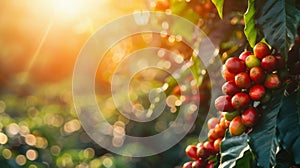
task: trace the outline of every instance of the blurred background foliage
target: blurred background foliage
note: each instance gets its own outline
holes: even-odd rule
[[[30,0],[26,1],[14,0],[5,0],[0,2],[0,129],[0,167],[27,167],[31,168],[48,167],[70,167],[85,168],[89,167],[118,168],[129,168],[178,167],[188,160],[184,152],[186,145],[197,142],[198,135],[209,107],[210,99],[210,82],[204,67],[200,63],[195,65],[193,76],[188,76],[182,71],[182,77],[193,84],[198,77],[202,79],[199,85],[199,97],[180,97],[180,88],[170,75],[154,69],[137,74],[131,82],[133,88],[130,97],[135,106],[142,109],[149,108],[149,100],[145,97],[152,88],[156,88],[168,83],[167,96],[167,107],[160,119],[138,126],[138,124],[128,120],[118,112],[114,105],[111,97],[110,86],[111,78],[118,64],[129,54],[139,49],[151,46],[164,48],[177,54],[176,59],[172,60],[166,54],[162,53],[162,64],[169,68],[173,64],[179,64],[192,59],[193,51],[178,37],[161,34],[139,34],[123,40],[118,43],[109,50],[100,64],[95,81],[98,101],[103,110],[107,120],[113,124],[126,125],[126,133],[132,135],[146,136],[156,134],[167,128],[174,118],[179,107],[175,102],[191,99],[200,103],[198,117],[193,128],[190,132],[181,142],[170,149],[158,155],[145,158],[132,158],[119,156],[107,151],[92,141],[82,128],[76,114],[72,100],[71,79],[76,58],[81,48],[88,39],[98,28],[112,20],[138,10],[155,10],[179,15],[191,21],[208,34],[214,44],[218,47],[223,60],[243,50],[247,45],[243,32],[242,12],[246,10],[247,1],[235,1],[229,0],[225,2],[224,13],[225,18],[220,20],[212,3],[207,0],[146,0],[140,1],[126,0],[122,1],[112,0],[95,1],[71,0]],[[194,30],[182,28],[179,24],[177,29],[182,29],[187,34],[192,34]],[[168,29],[166,22],[162,27]]]

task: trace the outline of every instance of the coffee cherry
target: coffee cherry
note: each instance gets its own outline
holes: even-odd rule
[[[237,74],[229,72],[227,68],[224,66],[223,65],[222,72],[222,76],[225,80],[230,81],[234,81],[235,75]]]
[[[209,161],[207,165],[206,164],[206,168],[214,168],[214,162],[213,161]]]
[[[205,149],[203,145],[197,148],[197,155],[199,158],[206,159],[209,155],[209,153],[206,148]]]
[[[219,139],[219,135],[217,134],[216,133],[214,129],[210,129],[212,130],[209,130],[207,137],[208,135],[208,140],[211,141],[213,141],[217,139],[218,137]]]
[[[238,136],[242,134],[246,129],[246,127],[242,124],[241,117],[242,116],[236,116],[230,123],[229,127],[229,131],[231,135],[236,136]]]
[[[275,89],[279,87],[281,83],[278,75],[276,74],[268,74],[265,80],[264,85],[266,88],[271,89]]]
[[[216,125],[216,127],[214,129],[214,133],[216,134],[217,138],[223,138],[225,133],[225,129],[221,126],[220,125]]]
[[[197,147],[194,145],[188,145],[185,150],[187,157],[188,155],[191,159],[196,160],[199,158],[197,154]]]
[[[192,166],[192,168],[202,168],[206,165],[205,161],[204,161],[200,158],[199,160],[193,161]]]
[[[268,46],[269,45],[264,44],[266,43],[260,42],[256,44],[253,49],[254,53],[254,54],[257,58],[262,59],[266,56],[270,54],[270,50]]]
[[[254,107],[250,107],[244,111],[241,116],[241,118],[242,124],[248,127],[253,127],[257,121],[259,116],[258,112],[257,111]]]
[[[259,59],[255,56],[253,55],[251,55],[247,57],[245,62],[247,67],[250,68],[258,66],[260,66],[261,63]]]
[[[215,126],[219,123],[219,119],[215,117],[213,117],[209,119],[207,123],[208,129],[212,129],[216,127]]]
[[[203,146],[207,151],[209,155],[212,155],[216,153],[215,149],[214,148],[214,142],[211,142],[207,141],[205,142],[204,142]]]
[[[214,150],[218,152],[220,151],[220,145],[222,141],[222,138],[219,138],[215,140],[214,143]]]
[[[271,55],[267,55],[269,56],[264,57],[261,62],[261,67],[267,71],[271,72],[275,70],[277,63],[277,61],[275,57]]]
[[[242,89],[248,89],[251,85],[251,81],[249,75],[245,72],[242,72],[238,73],[235,77],[235,82],[236,86],[237,86]]]
[[[182,168],[192,168],[192,166],[193,162],[191,160],[190,162],[186,162],[183,166]]]
[[[242,72],[246,70],[246,67],[244,62],[238,58],[234,57],[230,57],[232,58],[228,58],[225,63],[225,66],[229,72],[236,74],[240,72]]]
[[[237,86],[236,85],[234,81],[229,81],[225,83],[224,83],[222,87],[222,92],[226,95],[233,95],[241,91],[241,89]]]
[[[215,102],[215,106],[218,111],[223,111],[227,112],[229,111],[233,111],[233,108],[231,104],[231,96],[227,95],[223,96],[221,96],[216,99]]]
[[[230,112],[223,112],[224,114],[224,118],[228,121],[229,121],[233,120],[236,116],[240,115],[240,113],[237,109],[236,111]]]
[[[260,85],[255,85],[251,87],[249,91],[249,95],[252,100],[257,101],[261,100],[265,94],[266,90],[265,90],[264,86]]]
[[[250,98],[248,94],[241,92],[236,94],[232,97],[231,101],[232,107],[237,110],[241,110],[247,108],[249,106],[250,102]]]
[[[196,146],[198,148],[203,147],[203,142],[199,142]]]
[[[250,79],[256,83],[260,83],[264,82],[265,78],[265,74],[264,70],[260,67],[254,67],[250,69],[250,74],[249,72]]]
[[[220,121],[219,125],[223,128],[226,129],[229,127],[230,121],[226,120],[225,118],[221,118]]]
[[[251,55],[253,55],[253,53],[249,51],[244,51],[239,55],[239,59],[243,60],[245,62],[247,57]]]

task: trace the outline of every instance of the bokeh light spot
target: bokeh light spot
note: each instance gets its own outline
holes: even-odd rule
[[[168,96],[166,100],[166,104],[170,107],[174,107],[175,106],[175,102],[179,99],[174,95],[169,95],[171,96]]]
[[[12,123],[8,125],[7,130],[8,134],[12,135],[13,136],[19,133],[20,129],[18,125],[16,123]]]
[[[90,168],[99,168],[101,165],[101,161],[98,159],[93,159],[92,162],[91,160],[89,164]]]
[[[7,149],[3,149],[2,154],[2,156],[6,159],[10,159],[12,157],[12,153],[11,150]]]
[[[168,22],[164,21],[162,24],[162,28],[166,30],[169,29],[169,25]]]
[[[93,148],[88,148],[84,150],[83,154],[85,158],[90,159],[88,158],[93,158],[95,154],[95,152]]]
[[[112,158],[105,157],[103,160],[103,165],[108,168],[112,167],[113,163],[111,159]]]
[[[31,134],[27,134],[25,137],[25,143],[31,146],[34,146],[36,143],[36,137],[35,136]]]
[[[27,167],[29,168],[39,168],[35,165],[32,164]]]
[[[64,127],[64,131],[69,134],[79,130],[81,127],[80,122],[76,119],[69,121],[66,123],[65,123]]]
[[[44,149],[48,146],[48,142],[45,138],[41,137],[36,137],[36,145],[34,145],[38,148]]]
[[[60,154],[61,150],[61,149],[58,145],[55,145],[51,146],[50,150],[52,154],[52,155],[57,156]]]
[[[15,159],[16,163],[20,166],[21,166],[25,165],[27,160],[25,156],[23,155],[18,155]]]
[[[26,151],[26,155],[27,159],[32,161],[37,159],[38,155],[37,151],[33,150],[34,149],[30,149]]]
[[[30,131],[28,127],[24,125],[21,125],[20,128],[20,135],[25,136],[30,133]]]
[[[0,134],[0,144],[2,144],[2,145],[7,143],[8,139],[9,138],[5,135],[7,134],[2,133],[1,131]]]

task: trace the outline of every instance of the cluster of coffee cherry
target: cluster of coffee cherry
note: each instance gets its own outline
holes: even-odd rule
[[[260,113],[254,106],[256,101],[256,105],[268,102],[271,97],[271,91],[280,87],[282,79],[286,77],[285,65],[285,61],[283,57],[279,55],[271,55],[271,52],[269,48],[265,43],[259,42],[253,47],[253,53],[249,51],[245,51],[240,54],[239,58],[235,57],[232,57],[226,60],[225,64],[222,71],[222,75],[227,82],[223,84],[222,91],[225,95],[218,97],[215,101],[215,106],[218,111],[221,111],[227,121],[230,121],[229,128],[230,134],[235,136],[240,135],[247,130],[252,128],[258,120]]]
[[[215,163],[212,158],[217,155],[220,151],[220,144],[224,137],[226,129],[227,129],[229,125],[229,121],[226,121],[223,115],[222,114],[220,119],[213,117],[209,119],[207,124],[209,129],[208,136],[208,140],[203,142],[200,142],[196,145],[188,145],[185,151],[187,155],[188,156],[192,159],[195,161],[190,161],[184,164],[182,168],[213,168]]]
[[[204,168],[213,167],[214,163],[210,158],[217,155],[220,150],[220,144],[224,137],[226,129],[229,129],[229,133],[234,136],[237,136],[251,130],[258,120],[260,113],[256,106],[267,103],[271,98],[272,91],[280,87],[285,79],[287,75],[284,58],[278,54],[271,54],[271,51],[268,45],[262,42],[258,42],[253,48],[253,52],[247,51],[242,52],[239,57],[234,57],[228,58],[222,68],[222,76],[226,81],[221,88],[224,95],[218,97],[215,101],[215,108],[220,112],[220,119],[213,117],[208,120],[208,130],[207,141],[198,143],[197,145],[191,145],[187,146],[186,151],[187,156],[194,160],[184,164],[182,168]]]

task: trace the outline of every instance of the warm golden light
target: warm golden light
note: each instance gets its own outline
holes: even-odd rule
[[[87,4],[82,0],[54,0],[56,1],[51,1],[52,5],[53,3],[55,14],[63,18],[70,19],[77,16],[81,10],[86,6],[83,5]]]
[[[18,84],[22,85],[32,82],[44,84],[55,83],[64,80],[69,79],[72,75],[73,70],[76,58],[86,40],[100,27],[112,20],[124,15],[127,15],[138,9],[146,9],[147,7],[143,1],[125,0],[121,2],[116,0],[103,0],[99,1],[95,0],[42,0],[30,0],[26,1],[19,1],[16,3],[13,1],[7,1],[0,4],[3,13],[5,13],[0,21],[1,33],[0,41],[6,41],[1,47],[0,56],[2,60],[0,64],[2,74],[7,74],[11,76],[18,74]],[[4,112],[6,105],[0,102],[0,112]],[[114,60],[118,62],[123,55],[116,54]],[[19,88],[11,88],[17,91]],[[111,76],[107,74],[103,76]]]

